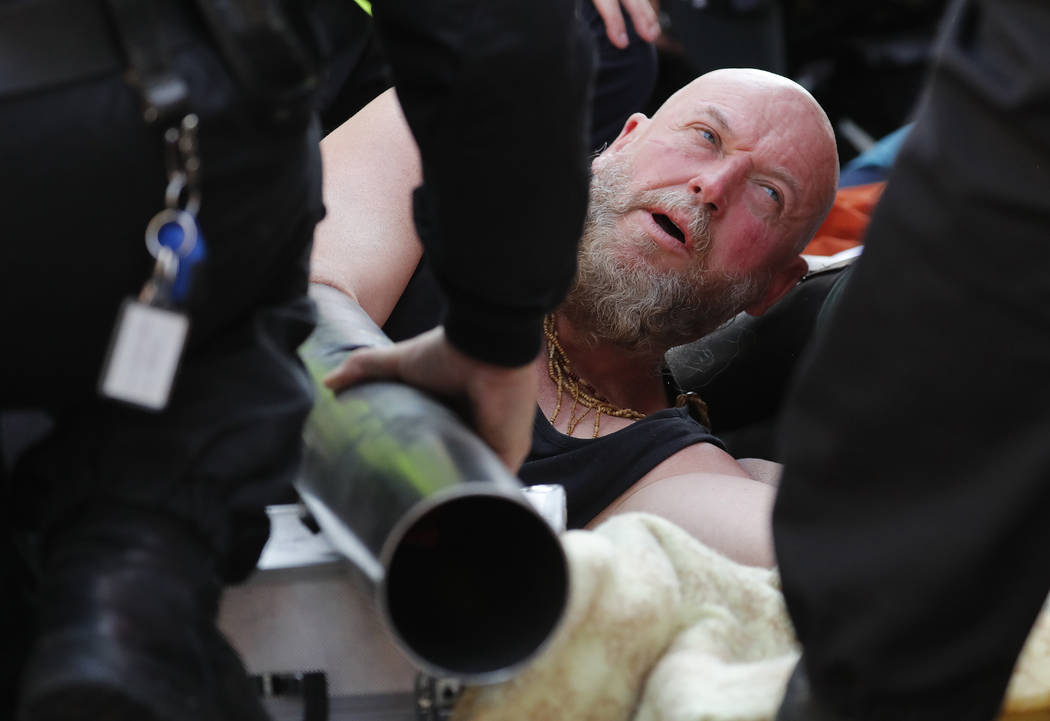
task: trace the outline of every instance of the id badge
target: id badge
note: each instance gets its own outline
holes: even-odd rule
[[[189,318],[183,313],[128,298],[123,304],[118,315],[99,387],[104,396],[149,410],[160,411],[166,408],[189,328]]]

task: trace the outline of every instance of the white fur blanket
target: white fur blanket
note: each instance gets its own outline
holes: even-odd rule
[[[572,593],[564,621],[546,649],[523,672],[502,684],[468,689],[456,705],[453,721],[772,721],[789,676],[800,654],[774,571],[742,566],[716,553],[670,522],[642,513],[613,517],[593,531],[571,531],[562,536],[571,567]],[[1005,714],[1050,708],[1050,604],[1043,611],[1017,667],[1008,695]]]

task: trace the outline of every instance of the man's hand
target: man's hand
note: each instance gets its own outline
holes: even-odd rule
[[[603,20],[609,40],[617,47],[622,49],[627,47],[629,40],[620,4],[626,9],[639,36],[648,42],[653,42],[660,33],[660,27],[655,5],[651,0],[593,0],[594,5]]]
[[[409,340],[389,346],[356,350],[350,353],[338,368],[323,379],[326,386],[335,390],[366,380],[375,379],[396,380],[441,395],[464,397],[469,405],[476,431],[512,472],[516,473],[527,454],[531,443],[531,433],[536,404],[537,384],[535,370],[531,364],[515,368],[506,368],[477,361],[454,348],[446,339],[443,328],[439,327]]]

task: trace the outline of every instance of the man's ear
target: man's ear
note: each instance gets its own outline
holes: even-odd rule
[[[643,114],[635,112],[631,115],[625,123],[620,133],[606,150],[617,150],[635,140],[632,133],[649,122],[649,118]]]
[[[762,298],[744,309],[750,316],[761,316],[795,286],[808,270],[808,263],[800,256],[795,256],[773,276],[768,285],[767,290]]]

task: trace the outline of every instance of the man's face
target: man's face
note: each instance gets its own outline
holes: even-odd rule
[[[628,286],[645,277],[648,286],[673,286],[679,307],[665,311],[673,315],[698,315],[688,338],[681,338],[685,325],[676,322],[675,343],[701,336],[753,303],[764,309],[764,300],[791,286],[773,281],[789,268],[797,268],[797,245],[810,235],[824,215],[836,186],[837,164],[833,137],[821,110],[810,97],[788,81],[759,71],[729,70],[706,74],[673,97],[650,119],[633,115],[618,140],[593,163],[592,206],[587,235],[581,245],[581,286],[598,266],[620,273]]]
[[[708,214],[680,189],[661,189],[632,194],[629,189],[629,159],[621,156],[595,169],[591,183],[588,212],[579,250],[577,280],[561,311],[596,337],[631,349],[659,350],[707,335],[753,301],[762,284],[760,280],[749,275],[739,276],[707,268],[706,261],[711,248]],[[690,263],[664,268],[660,249],[644,229],[626,227],[620,222],[626,213],[641,207],[658,207],[677,219],[682,231],[691,241]]]

